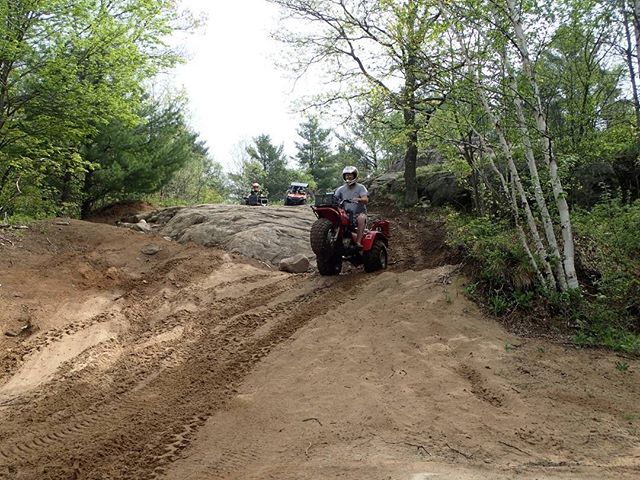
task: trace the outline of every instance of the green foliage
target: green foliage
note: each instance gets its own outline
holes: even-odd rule
[[[87,156],[105,130],[118,125],[130,130],[141,124],[140,111],[145,82],[161,69],[174,65],[180,58],[165,47],[164,39],[177,25],[176,3],[171,0],[136,0],[112,2],[57,0],[32,0],[20,2],[2,2],[2,28],[0,40],[0,212],[38,217],[42,215],[62,212],[79,213],[85,173],[91,181],[97,166]],[[33,188],[25,189],[26,182]]]
[[[510,308],[510,302],[508,297],[504,295],[500,294],[489,296],[488,301],[489,310],[490,309],[494,315],[499,316],[505,314]]]
[[[230,197],[236,201],[241,201],[250,192],[252,182],[257,182],[268,195],[271,203],[282,201],[287,189],[292,181],[308,181],[312,187],[313,183],[307,172],[292,169],[287,167],[287,160],[283,152],[283,145],[275,146],[269,135],[264,134],[254,138],[252,143],[245,150],[247,157],[242,160],[239,172],[229,174],[230,183],[229,187]]]
[[[590,298],[583,317],[580,321],[581,333],[578,340],[585,343],[595,343],[625,350],[640,351],[640,238],[637,233],[640,229],[640,201],[627,203],[618,198],[607,198],[590,211],[583,210],[575,212],[574,223],[577,236],[578,258],[584,280],[589,283]]]
[[[173,174],[169,182],[161,188],[159,192],[148,197],[149,202],[163,206],[203,204],[208,203],[223,203],[228,195],[228,186],[226,176],[221,165],[213,160],[206,154],[206,150],[192,152],[187,158],[185,165]]]
[[[615,319],[613,322],[606,320],[608,313],[600,309],[599,311],[589,311],[593,315],[588,321],[580,324],[580,328],[575,337],[577,343],[583,345],[594,345],[601,346],[615,350],[638,354],[640,351],[640,335],[632,332],[616,324]],[[602,319],[596,316],[600,313],[604,314]]]
[[[302,138],[302,142],[296,142],[297,153],[295,158],[300,166],[313,180],[315,185],[314,190],[324,191],[333,190],[340,167],[332,151],[329,143],[330,129],[325,129],[320,127],[319,120],[315,117],[310,117],[307,121],[303,122],[299,127],[297,131],[298,136]]]
[[[522,249],[510,224],[495,217],[475,217],[458,213],[450,213],[447,218],[447,244],[466,253],[469,263],[475,266],[474,280],[465,287],[465,294],[474,300],[485,303],[490,312],[497,316],[501,316],[516,310],[523,312],[529,312],[533,310],[542,293],[527,255]]]
[[[95,166],[85,175],[81,188],[83,216],[87,216],[96,205],[111,203],[158,191],[170,181],[174,174],[188,162],[206,155],[206,150],[186,125],[180,103],[173,98],[163,104],[153,100],[146,101],[141,107],[139,124],[130,126],[119,121],[114,121],[100,130],[93,143],[85,149],[85,155]]]
[[[377,96],[368,97],[366,102],[347,125],[345,134],[338,136],[340,142],[338,146],[337,161],[340,165],[352,164],[357,166],[364,176],[372,173],[389,170],[398,159],[403,158],[405,154],[406,138],[404,131],[402,115],[398,111],[389,110]]]
[[[270,135],[263,134],[253,139],[253,144],[247,147],[247,153],[251,159],[262,167],[262,172],[258,171],[254,172],[259,175],[261,182],[257,179],[251,179],[247,184],[247,189],[249,189],[252,182],[259,181],[263,189],[269,192],[270,195],[282,198],[284,195],[292,179],[291,171],[287,168],[287,160],[283,152],[284,148],[283,145],[277,146],[273,144]]]
[[[617,370],[621,372],[627,372],[629,367],[629,363],[625,361],[616,361],[615,364]]]
[[[453,247],[462,249],[477,268],[474,280],[466,287],[465,293],[472,298],[486,303],[492,313],[499,316],[514,310],[531,314],[537,311],[562,319],[564,324],[574,328],[577,344],[601,345],[612,349],[640,353],[640,236],[640,201],[626,203],[619,199],[609,198],[589,211],[583,210],[574,212],[573,226],[576,232],[577,263],[580,277],[585,284],[585,293],[573,292],[560,293],[544,291],[537,286],[525,255],[520,251],[511,224],[497,218],[468,216],[452,212],[447,217],[448,243]]]
[[[510,292],[535,288],[535,276],[527,256],[520,244],[510,224],[501,218],[487,216],[475,217],[455,212],[450,212],[447,218],[447,242],[451,247],[462,250],[479,268],[479,279],[483,281],[489,290],[497,292]]]
[[[616,88],[622,73],[622,65],[605,64],[600,58],[601,53],[610,48],[601,38],[612,37],[617,26],[607,19],[607,11],[585,10],[577,3],[565,13],[566,23],[558,28],[552,41],[538,65],[538,71],[543,92],[550,100],[550,126],[557,141],[556,146],[559,152],[566,154],[580,152],[596,158],[599,152],[606,148],[608,142],[601,138],[604,130],[598,128],[598,122],[605,118],[614,125],[626,120],[622,117],[615,118],[620,91]]]

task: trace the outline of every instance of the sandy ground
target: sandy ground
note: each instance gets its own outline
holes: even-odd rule
[[[100,223],[48,221],[24,231],[0,231],[0,467],[1,479],[403,479],[634,479],[640,477],[640,361],[604,351],[575,349],[572,345],[511,335],[463,296],[464,279],[439,246],[437,235],[409,218],[395,218],[390,269],[372,275],[350,268],[337,277],[277,272],[260,263],[214,249],[178,244]],[[141,252],[150,243],[162,249],[152,256]]]

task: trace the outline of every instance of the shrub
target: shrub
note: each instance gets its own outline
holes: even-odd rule
[[[600,345],[629,352],[640,352],[640,201],[626,203],[618,199],[607,198],[591,210],[574,211],[573,222],[576,239],[576,260],[582,291],[561,293],[546,291],[540,288],[530,263],[516,236],[513,226],[507,221],[495,216],[474,217],[451,211],[447,217],[447,243],[465,253],[474,266],[471,296],[484,301],[491,312],[498,316],[516,310],[560,318],[563,324],[575,329],[577,343],[588,345]]]

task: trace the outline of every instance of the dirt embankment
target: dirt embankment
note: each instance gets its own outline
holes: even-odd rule
[[[4,334],[0,340],[0,479],[248,479],[387,478],[391,479],[560,478],[637,478],[640,473],[639,361],[602,351],[591,351],[510,335],[463,297],[456,267],[446,265],[447,253],[438,246],[439,229],[412,217],[394,217],[390,269],[369,276],[354,268],[337,277],[277,272],[261,263],[211,248],[179,244],[106,225],[75,221],[63,226],[50,221],[24,232],[1,232],[0,259],[0,326]],[[145,249],[151,242],[161,249],[156,253]]]

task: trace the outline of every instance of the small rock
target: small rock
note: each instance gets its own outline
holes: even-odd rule
[[[114,280],[119,278],[119,270],[115,267],[112,266],[107,269],[106,273],[105,273],[107,278]]]
[[[158,246],[154,244],[151,244],[147,245],[141,249],[141,252],[146,255],[154,255],[161,251],[162,249]]]
[[[30,323],[26,323],[17,331],[13,330],[9,330],[5,331],[5,335],[9,337],[16,337],[21,335],[30,333],[32,330],[32,324]]]
[[[282,259],[280,262],[279,267],[280,270],[292,273],[302,273],[306,272],[309,268],[310,264],[309,260],[304,254],[298,254],[294,256]]]
[[[132,228],[140,231],[144,233],[150,233],[152,230],[151,226],[143,219],[138,222],[138,223],[134,224]]]

